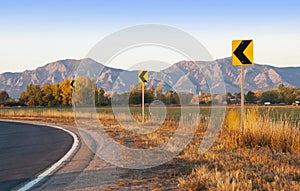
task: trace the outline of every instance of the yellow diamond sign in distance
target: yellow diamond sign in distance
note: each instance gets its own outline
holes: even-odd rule
[[[148,82],[148,71],[138,71],[138,82],[140,83],[144,82]]]
[[[253,40],[233,40],[232,43],[232,65],[235,66],[247,66],[252,65],[254,64],[253,47]]]

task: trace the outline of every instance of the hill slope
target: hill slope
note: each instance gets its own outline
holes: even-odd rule
[[[98,63],[91,59],[78,60],[68,59],[51,63],[33,70],[16,73],[7,72],[0,75],[0,89],[5,89],[11,97],[18,98],[21,92],[25,90],[27,85],[31,83],[35,84],[54,83],[62,81],[69,78],[74,78],[78,67],[81,61],[87,63],[89,67],[86,72],[91,77],[96,79],[98,87],[102,87],[109,92],[113,91],[122,92],[129,90],[131,84],[137,84],[137,71],[125,71],[120,69],[110,68]],[[231,58],[224,58],[209,62],[200,62],[182,61],[174,64],[168,68],[159,72],[149,72],[149,85],[153,85],[156,87],[159,82],[163,82],[164,89],[174,88],[181,91],[189,92],[191,88],[199,92],[209,91],[205,78],[203,74],[203,69],[209,66],[212,80],[217,71],[221,71],[226,85],[226,92],[240,92],[240,69],[231,65]],[[277,87],[280,83],[300,87],[300,67],[285,67],[281,68],[267,65],[254,64],[256,65],[245,67],[246,76],[245,83],[245,87],[246,91],[259,89],[263,90]]]

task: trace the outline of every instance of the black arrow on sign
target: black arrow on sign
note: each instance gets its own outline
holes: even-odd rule
[[[75,80],[72,80],[70,85],[71,85],[72,88],[75,88]]]
[[[251,42],[253,40],[243,40],[239,45],[234,52],[234,55],[239,59],[242,64],[252,64],[250,60],[246,57],[244,53],[243,53],[248,46]]]
[[[139,76],[139,79],[140,77],[141,81],[146,82],[148,81],[144,78],[144,76],[147,72],[148,71],[143,71]]]

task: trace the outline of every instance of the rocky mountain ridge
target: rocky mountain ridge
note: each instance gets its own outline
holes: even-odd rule
[[[137,85],[137,71],[128,71],[107,67],[91,59],[76,60],[72,59],[66,59],[47,64],[34,70],[27,70],[23,72],[18,72],[14,73],[8,72],[0,74],[0,89],[6,90],[12,98],[18,98],[21,92],[25,90],[27,85],[31,83],[33,84],[56,83],[68,79],[74,79],[80,72],[80,66],[84,63],[88,64],[88,68],[86,72],[88,76],[96,79],[97,87],[103,87],[108,92],[124,92],[130,90],[130,85]],[[208,62],[196,61],[198,62],[186,61],[181,61],[159,72],[149,72],[149,79],[148,86],[154,85],[156,87],[158,83],[163,83],[165,89],[172,88],[178,91],[190,92],[193,88],[197,93],[209,91],[209,87],[206,80],[207,75],[212,79],[220,76],[213,76],[222,73],[226,87],[226,91],[233,93],[240,91],[240,67],[232,66],[230,57]],[[263,90],[277,87],[280,83],[300,87],[300,67],[277,67],[266,65],[255,64],[254,66],[246,66],[245,69],[246,76],[245,81],[245,91],[261,89]],[[208,66],[210,72],[205,72]]]

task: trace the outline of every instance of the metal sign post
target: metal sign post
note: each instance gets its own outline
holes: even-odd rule
[[[138,82],[141,83],[142,83],[142,122],[143,124],[145,119],[144,106],[144,102],[145,94],[144,96],[145,90],[144,91],[145,87],[145,83],[148,82],[148,71],[139,71],[138,74]]]
[[[144,113],[144,89],[145,85],[143,81],[142,84],[142,123],[144,123],[144,118],[145,120]]]
[[[244,133],[244,105],[245,101],[244,96],[244,86],[245,76],[244,71],[244,67],[242,64],[241,69],[241,79],[242,77],[241,82],[241,129],[243,135]]]

